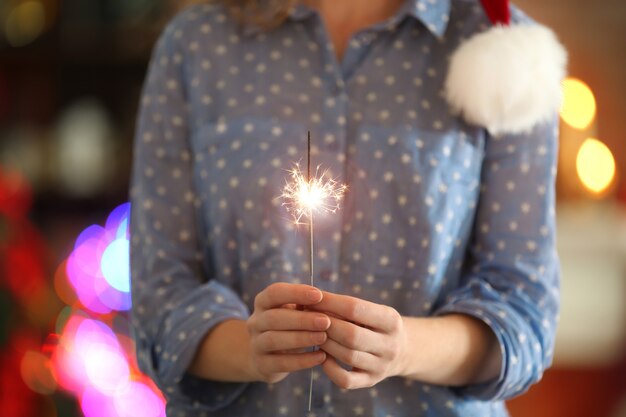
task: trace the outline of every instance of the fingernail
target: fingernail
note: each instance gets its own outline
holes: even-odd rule
[[[320,292],[316,290],[310,290],[307,292],[307,296],[309,300],[314,301],[318,301],[320,298]]]
[[[314,324],[316,328],[322,329],[326,329],[328,326],[328,320],[327,318],[323,316],[319,316],[314,319]]]

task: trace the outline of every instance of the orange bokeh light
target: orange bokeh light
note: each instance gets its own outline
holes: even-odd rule
[[[596,195],[600,195],[604,193],[614,181],[616,170],[615,160],[609,148],[603,143],[597,139],[593,138],[589,138],[584,141],[579,150],[576,159],[576,166],[578,175],[582,183],[587,190]]]
[[[560,112],[561,118],[569,125],[577,129],[585,129],[590,125],[594,118],[596,113],[596,103],[595,98],[591,90],[583,81],[573,78],[567,78],[562,83],[563,100]]]

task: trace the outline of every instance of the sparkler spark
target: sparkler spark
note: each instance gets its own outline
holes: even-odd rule
[[[311,219],[313,214],[334,213],[338,210],[340,202],[348,186],[341,184],[330,176],[327,169],[319,173],[320,167],[316,168],[315,176],[308,181],[306,177],[302,172],[298,163],[295,163],[293,169],[289,170],[290,180],[286,181],[281,197],[284,201],[283,204],[289,213],[293,216],[295,224],[305,224],[302,220],[303,217]]]

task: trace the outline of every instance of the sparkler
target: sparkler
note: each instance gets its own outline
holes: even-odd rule
[[[292,214],[295,224],[308,224],[302,221],[303,218],[308,218],[310,233],[312,231],[313,213],[335,213],[339,208],[339,203],[347,188],[346,185],[341,184],[330,176],[327,170],[320,172],[320,167],[316,167],[315,176],[311,179],[310,148],[310,132],[308,138],[307,165],[306,175],[302,172],[298,163],[294,164],[294,168],[288,171],[290,175],[291,180],[286,182],[281,197],[283,200],[283,206]]]
[[[307,164],[306,177],[301,171],[298,163],[294,164],[294,168],[289,171],[291,180],[286,182],[282,195],[283,204],[292,215],[296,224],[307,224],[302,221],[303,217],[308,219],[309,239],[309,257],[310,285],[314,287],[314,259],[313,214],[334,213],[339,209],[339,203],[348,187],[331,178],[327,170],[320,172],[320,167],[316,167],[315,176],[311,179],[311,137],[309,131],[307,137]],[[308,410],[311,411],[311,406],[313,383],[313,370],[311,372]]]

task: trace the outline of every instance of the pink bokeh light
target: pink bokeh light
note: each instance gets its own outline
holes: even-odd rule
[[[158,391],[148,380],[142,381],[145,377],[136,370],[133,371],[134,361],[130,361],[119,338],[107,324],[75,313],[67,321],[53,356],[53,361],[58,381],[60,386],[80,398],[82,411],[86,417],[134,417],[139,415],[149,417],[165,417],[165,401]]]
[[[93,387],[86,387],[80,396],[81,408],[85,417],[120,417],[116,410],[112,397],[99,391]],[[137,414],[138,417],[143,414]]]
[[[83,320],[78,329],[75,336],[75,348],[82,361],[89,384],[104,393],[113,394],[116,390],[121,389],[129,382],[130,372],[128,363],[122,351],[119,343],[112,330],[102,323],[92,320]]]
[[[93,225],[85,229],[77,238],[72,252],[64,264],[68,291],[75,293],[79,302],[65,308],[57,324],[58,340],[52,351],[52,362],[59,387],[71,393],[78,398],[85,417],[165,417],[165,400],[154,383],[139,371],[134,355],[134,343],[129,334],[130,323],[117,312],[129,310],[131,306],[129,260],[129,226],[130,204],[123,204],[111,212],[104,226]]]
[[[126,203],[116,208],[109,216],[104,227],[93,225],[85,229],[76,240],[73,251],[67,261],[66,271],[70,283],[74,289],[82,305],[94,313],[107,314],[113,311],[122,311],[129,310],[131,306],[129,266],[129,254],[128,229],[130,210],[130,205]]]
[[[165,404],[162,398],[155,394],[150,387],[141,382],[134,381],[129,384],[127,388],[120,391],[115,395],[114,404],[119,417],[135,417],[140,415],[143,417],[165,417]]]

